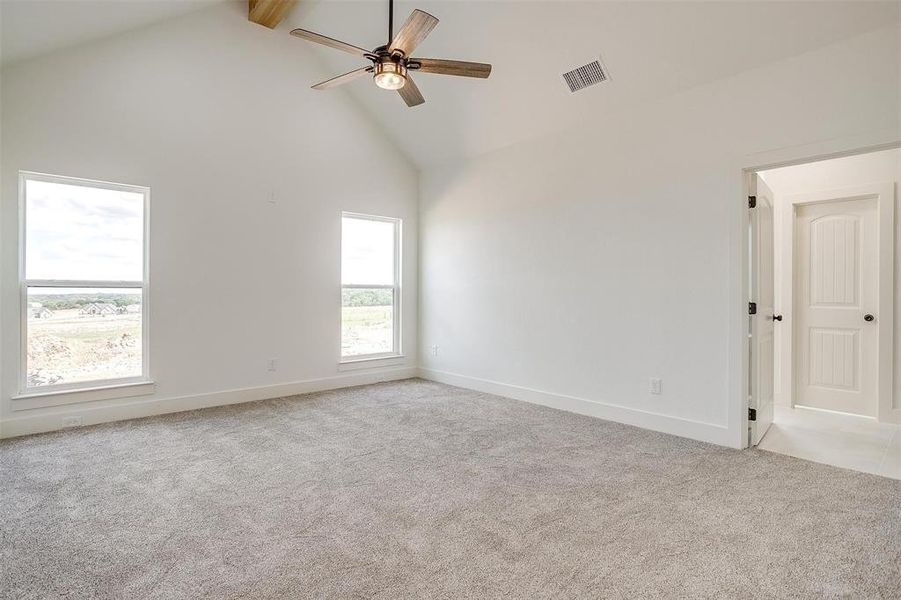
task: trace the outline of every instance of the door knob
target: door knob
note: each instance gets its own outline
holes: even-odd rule
[[[772,316],[773,321],[780,321],[780,323],[783,319],[783,316],[781,315],[773,315],[773,318]]]
[[[871,322],[875,320],[875,319],[874,315],[870,314],[866,314],[863,319],[867,322]]]

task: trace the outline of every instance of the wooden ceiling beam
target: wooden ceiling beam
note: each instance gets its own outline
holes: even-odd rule
[[[250,21],[260,24],[271,29],[276,27],[296,4],[298,0],[249,0],[249,8],[248,17]]]

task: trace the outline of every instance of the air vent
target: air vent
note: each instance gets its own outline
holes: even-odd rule
[[[563,74],[563,77],[572,93],[592,85],[607,81],[609,78],[607,71],[600,61],[597,60],[590,63]]]

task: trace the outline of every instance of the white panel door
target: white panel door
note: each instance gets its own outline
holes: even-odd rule
[[[797,350],[795,405],[825,409],[876,417],[878,408],[878,331],[876,309],[878,298],[878,230],[877,201],[874,197],[803,205],[796,208],[795,337]]]
[[[751,445],[757,445],[766,433],[773,421],[774,407],[774,350],[775,346],[774,333],[774,223],[773,194],[758,174],[756,178],[756,207],[750,209],[751,237],[751,301],[756,304],[756,314],[751,316],[750,408],[756,412],[755,420],[750,421]]]

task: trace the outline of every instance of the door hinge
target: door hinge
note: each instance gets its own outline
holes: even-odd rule
[[[749,315],[756,315],[757,313],[757,304],[754,302],[749,302],[748,307]]]
[[[757,200],[756,196],[748,196],[748,205],[750,209],[756,208],[757,204]]]
[[[756,421],[756,416],[757,416],[755,408],[749,408],[748,411],[748,420],[751,421]]]

